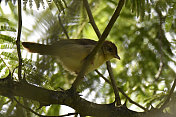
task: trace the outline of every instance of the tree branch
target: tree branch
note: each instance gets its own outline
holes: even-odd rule
[[[87,0],[83,0],[84,5],[86,9],[89,19],[91,24],[99,39],[99,41],[104,40],[105,40],[109,33],[112,28],[112,27],[114,24],[119,15],[124,3],[124,0],[119,1],[119,3],[109,23],[105,29],[102,35],[101,34],[95,22],[91,11]],[[110,77],[112,84],[113,89],[115,94],[115,100],[117,101],[117,105],[121,105],[121,102],[119,94],[116,83],[115,82],[114,76],[112,72],[112,69],[110,65],[110,61],[109,61],[105,64],[107,64],[107,66]]]
[[[112,87],[114,91],[115,97],[115,101],[117,102],[117,106],[121,105],[121,101],[119,93],[115,79],[113,73],[111,66],[111,64],[109,60],[107,63],[106,61],[107,67],[111,81]]]
[[[92,26],[96,34],[99,39],[101,38],[101,34],[94,20],[92,13],[90,9],[89,4],[87,0],[83,0],[84,7],[86,8],[87,14],[89,18],[90,23]]]
[[[166,106],[170,100],[171,97],[173,93],[176,86],[176,77],[174,81],[174,82],[170,91],[167,97],[167,98],[164,103],[160,108],[160,110],[163,110]]]
[[[21,74],[22,64],[21,52],[20,47],[20,40],[21,36],[22,24],[22,20],[21,5],[21,0],[18,0],[18,30],[16,43],[17,47],[18,59],[19,64],[18,67],[18,77],[20,81],[22,78]]]
[[[22,104],[14,97],[13,100],[15,100],[19,106],[20,106],[26,109],[27,110],[28,110],[34,114],[38,116],[42,116],[41,115],[37,113],[28,107]]]
[[[103,33],[102,34],[101,38],[100,39],[100,44],[102,40],[103,41],[104,41],[110,32],[112,28],[118,17],[119,16],[125,1],[126,0],[120,0],[116,9],[108,24],[105,29]]]
[[[112,85],[110,81],[105,77],[96,69],[95,72],[101,77],[106,81],[104,82],[106,82],[111,85]]]
[[[73,84],[72,85],[72,89],[77,89],[75,88],[79,85],[83,78],[88,66],[89,66],[90,62],[92,61],[94,56],[101,47],[103,44],[108,35],[114,24],[119,15],[122,8],[124,4],[124,0],[120,0],[118,5],[112,17],[104,31],[102,35],[97,43],[97,44],[93,50],[87,57],[87,58],[81,68],[82,68],[78,75],[77,76]],[[83,1],[86,2],[86,0]]]
[[[163,69],[164,64],[163,60],[164,54],[162,49],[163,45],[162,40],[164,40],[165,37],[163,27],[162,27],[165,20],[164,16],[163,16],[159,7],[157,3],[155,9],[155,10],[158,15],[159,19],[159,24],[158,25],[159,29],[158,27],[158,33],[156,39],[157,37],[159,41],[158,46],[159,46],[160,60],[160,65],[158,71],[155,76],[155,81],[159,80],[161,74]]]
[[[145,111],[148,111],[148,109],[147,109],[134,101],[129,97],[128,97],[127,93],[126,95],[125,93],[121,88],[117,87],[120,92],[127,98],[125,99],[128,99],[130,103],[134,104],[139,107]]]
[[[65,35],[66,35],[67,39],[70,39],[68,34],[65,28],[59,15],[58,13],[58,15],[59,23],[62,28]]]
[[[6,80],[2,79],[1,81],[0,79],[0,95],[2,95],[8,97],[12,97],[16,96],[23,97],[28,99],[37,101],[42,105],[44,106],[54,104],[66,105],[76,110],[76,112],[84,116],[88,116],[105,117],[148,117],[148,114],[152,115],[153,112],[138,112],[132,111],[127,108],[123,106],[117,107],[115,107],[110,104],[98,104],[90,102],[82,98],[81,98],[79,94],[70,92],[70,90],[62,91],[55,91],[46,89],[39,87],[26,83],[18,82],[14,81],[8,82]],[[160,112],[158,112],[158,114],[165,115],[164,113]],[[167,116],[168,117],[173,117],[168,114],[167,115]],[[41,117],[49,117],[47,116],[41,115],[43,116]],[[153,117],[158,117],[157,115],[155,116],[150,116]],[[159,116],[162,117],[166,117],[166,116]],[[56,117],[58,116],[54,116],[52,117]],[[9,80],[11,79],[6,79]]]
[[[34,114],[40,117],[63,117],[72,115],[76,115],[78,113],[69,113],[64,115],[56,116],[49,116],[41,115],[34,111],[28,107],[22,104],[14,97],[13,99],[17,102],[17,104],[23,108],[26,108],[24,109],[28,110]]]
[[[126,95],[125,93],[121,88],[117,87],[118,91],[122,93],[122,95],[124,95],[127,100],[131,103],[139,107],[145,111],[148,111],[148,109],[147,109],[134,101],[129,97],[128,97],[127,93]],[[108,84],[112,86],[111,80],[110,82],[107,78],[106,78],[97,70],[95,70],[97,74],[105,80]]]

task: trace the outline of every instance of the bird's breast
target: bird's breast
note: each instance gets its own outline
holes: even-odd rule
[[[86,58],[91,51],[94,47],[95,46],[89,45],[86,46],[84,45],[70,44],[72,45],[66,45],[59,48],[59,51],[58,56],[56,56],[59,61],[64,67],[64,68],[72,73],[76,73],[76,74],[80,72],[78,71],[80,71],[85,58]]]
[[[79,73],[81,69],[86,57],[87,57],[94,47],[95,46],[81,46],[79,47],[78,45],[74,46],[72,44],[71,48],[70,46],[67,47],[63,46],[63,48],[60,48],[60,51],[62,51],[57,57],[59,61],[64,67],[65,69],[69,71],[73,74],[74,73]],[[102,50],[98,51],[96,55],[95,55],[93,59],[90,63],[87,69],[86,74],[96,69],[105,62],[104,56],[102,52],[100,51]]]
[[[94,57],[93,61],[91,61],[91,62],[86,73],[88,73],[98,68],[99,67],[106,61],[103,54],[104,53],[98,52],[97,53]]]

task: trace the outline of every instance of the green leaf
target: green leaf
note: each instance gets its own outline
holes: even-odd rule
[[[0,44],[0,49],[14,49],[12,50],[16,49],[16,46],[15,46],[11,44],[12,45],[8,44]]]
[[[0,54],[6,57],[6,59],[18,61],[17,55],[13,52],[14,53],[7,52],[3,52]]]
[[[16,29],[10,26],[4,25],[2,25],[0,29],[0,31],[7,31],[16,32]]]
[[[5,22],[9,22],[9,20],[8,19],[1,16],[0,17],[0,23]]]
[[[166,31],[169,32],[171,28],[172,24],[173,26],[173,21],[174,17],[173,19],[176,7],[176,4],[173,5],[173,6],[169,8],[166,18],[165,27]]]
[[[59,115],[60,106],[58,105],[51,105],[49,109],[48,110],[47,115],[53,116],[54,115]]]
[[[13,37],[1,34],[0,35],[0,43],[5,42],[15,43],[15,38]]]

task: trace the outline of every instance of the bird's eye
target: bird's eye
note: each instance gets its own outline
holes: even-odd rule
[[[109,52],[113,52],[113,49],[110,47],[107,48]]]

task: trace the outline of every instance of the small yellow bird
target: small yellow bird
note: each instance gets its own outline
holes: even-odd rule
[[[22,42],[22,45],[30,52],[34,53],[38,53],[42,55],[51,55],[56,57],[58,61],[62,64],[64,68],[70,72],[72,74],[78,74],[80,71],[85,59],[90,53],[96,45],[97,43],[98,42],[93,40],[87,39],[69,39],[65,40],[61,40],[56,42],[51,45],[47,45],[30,42]],[[96,54],[87,69],[86,74],[96,69],[100,66],[105,62],[113,58],[116,58],[120,60],[120,58],[118,55],[117,48],[115,44],[109,41],[105,41],[103,45]]]

